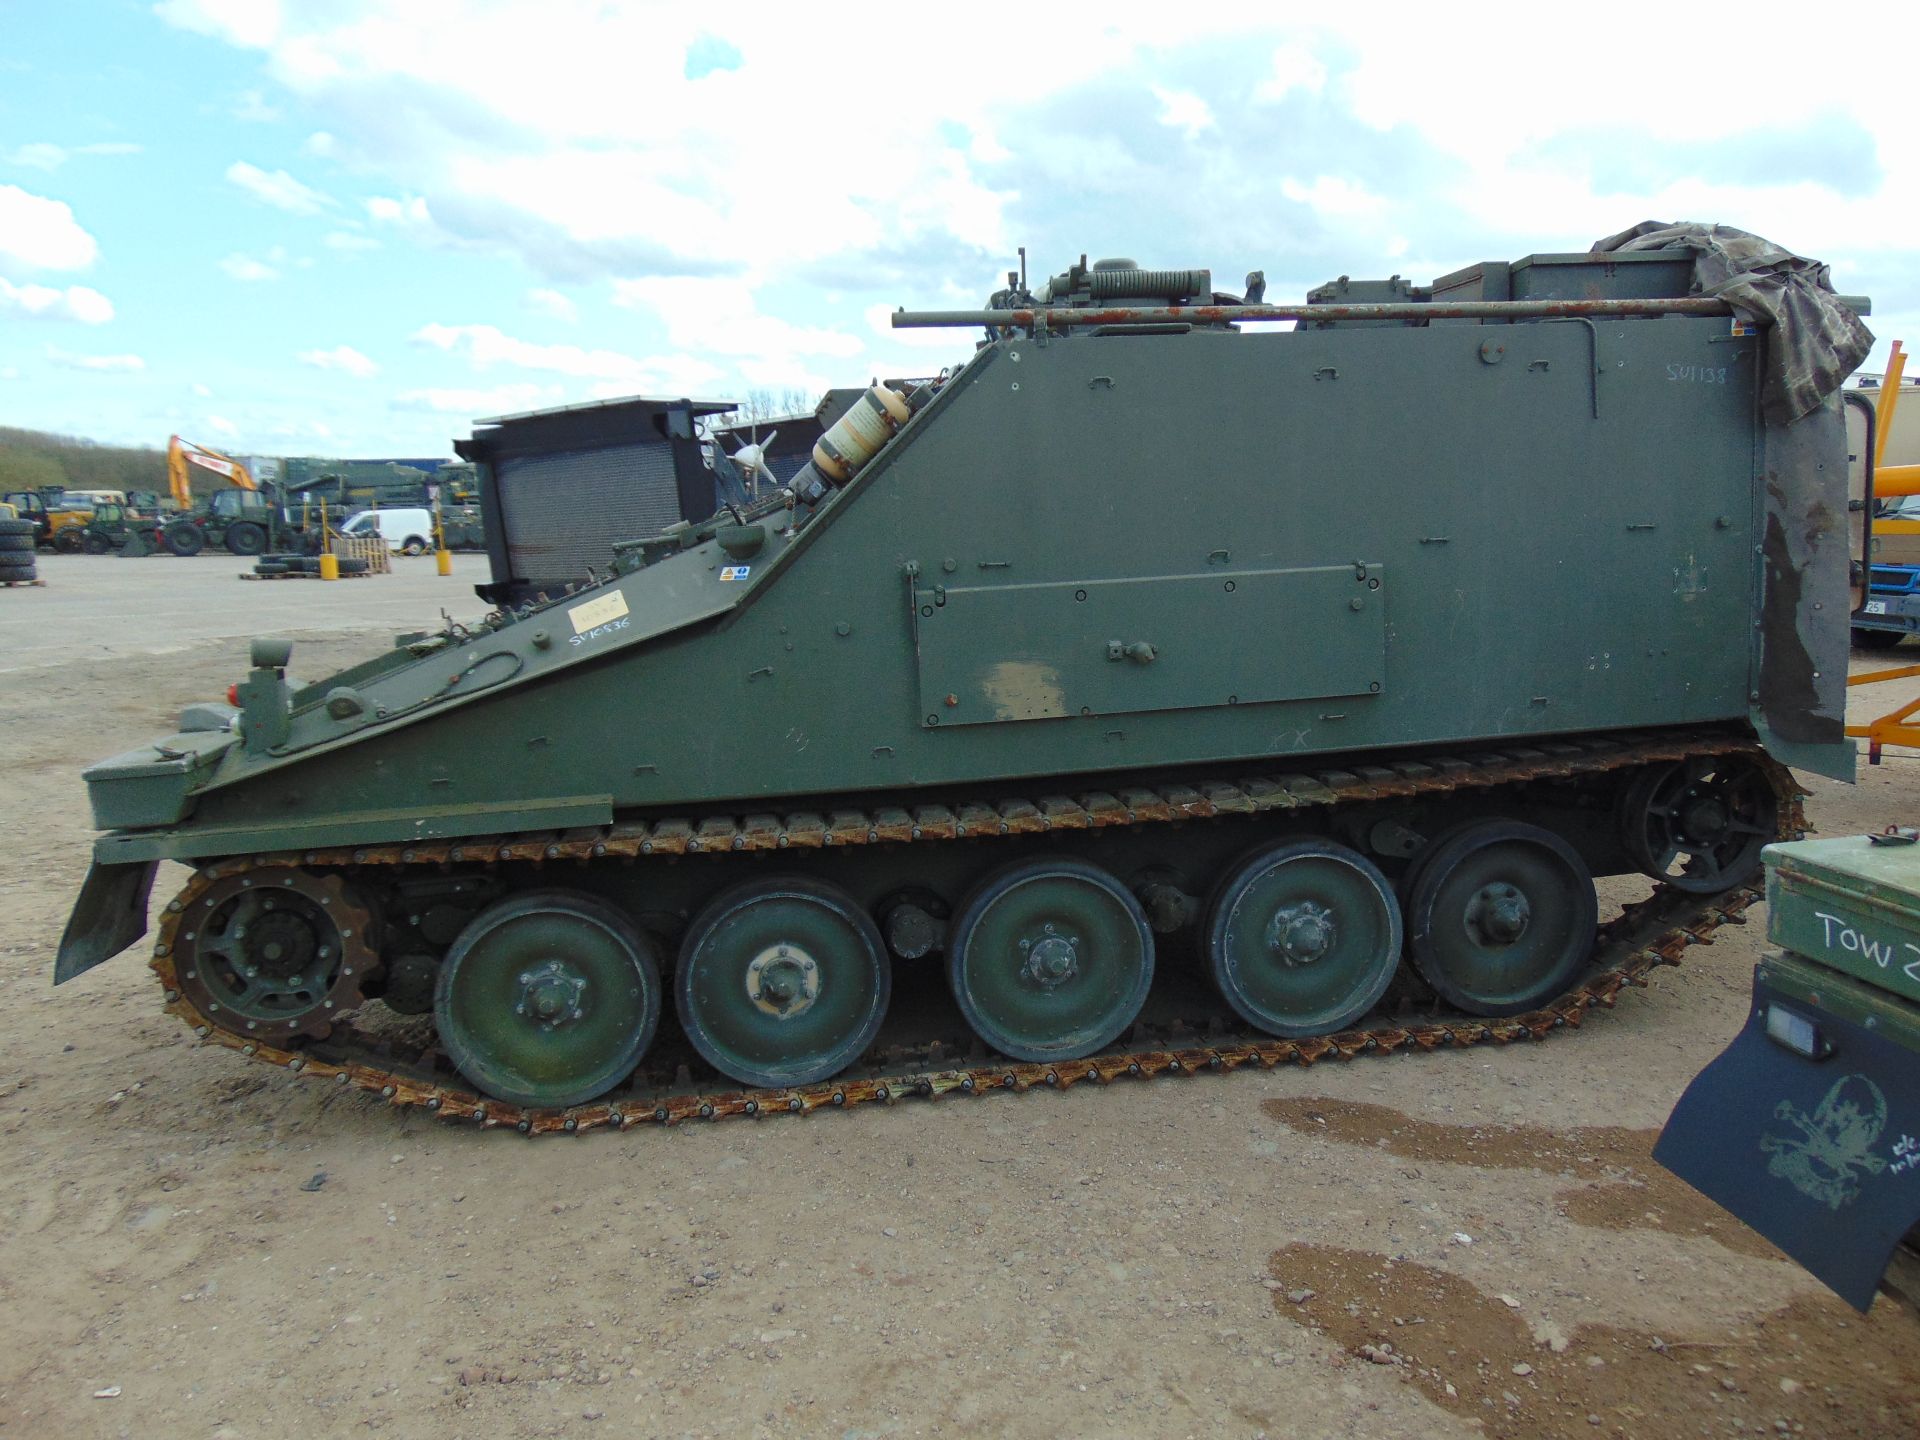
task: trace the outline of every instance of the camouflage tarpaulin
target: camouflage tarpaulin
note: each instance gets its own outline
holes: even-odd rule
[[[1648,221],[1594,243],[1594,252],[1688,249],[1695,253],[1693,290],[1728,301],[1742,316],[1769,325],[1762,407],[1768,421],[1787,425],[1809,413],[1842,384],[1868,353],[1875,338],[1854,312],[1839,301],[1833,289],[1828,265],[1793,254],[1762,238],[1728,226]]]

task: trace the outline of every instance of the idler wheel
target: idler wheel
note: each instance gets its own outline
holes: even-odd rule
[[[874,1040],[891,996],[891,968],[879,929],[856,900],[838,887],[790,875],[746,883],[721,893],[696,917],[683,942],[676,982],[676,1011],[689,1041],[716,1070],[742,1084],[767,1087],[798,1086],[824,1079],[851,1065]]]
[[[1108,1046],[1138,1017],[1151,984],[1154,965],[1154,938],[1141,904],[1117,878],[1096,866],[1075,860],[1047,859],[1018,863],[988,876],[964,902],[954,923],[947,951],[950,986],[968,1023],[985,1042],[1009,1058],[1035,1063],[1083,1057]]]
[[[582,1103],[612,1089],[631,1074],[654,1037],[661,1009],[661,984],[655,947],[621,911],[594,896],[562,890],[545,890],[509,897],[484,910],[467,925],[442,962],[435,988],[434,1013],[440,1040],[462,1075],[490,1096],[526,1107],[561,1107]]]
[[[1417,970],[1445,1001],[1473,1015],[1506,1016],[1534,1009],[1568,989],[1592,953],[1596,935],[1597,901],[1589,868],[1569,843],[1548,830],[1518,821],[1488,820],[1460,828],[1419,858],[1405,911],[1408,948]]]
[[[1377,1004],[1399,964],[1402,934],[1401,912],[1391,885],[1375,864],[1344,845],[1318,839],[1302,839],[1264,847],[1244,857],[1222,881],[1211,904],[1206,930],[1207,959],[1214,983],[1234,1010],[1247,1022],[1270,1035],[1293,1038],[1330,1033],[1350,1026]]]
[[[171,957],[179,990],[210,1022],[236,1034],[267,1041],[327,1037],[335,1016],[362,1004],[361,986],[377,963],[370,936],[371,914],[341,878],[293,869],[263,869],[216,880],[184,909],[177,927]]]
[[[1634,863],[1647,875],[1690,893],[1711,895],[1749,881],[1760,870],[1762,849],[1778,835],[1778,800],[1767,775],[1745,757],[1700,757],[1644,770],[1622,793],[1619,816],[1623,840]]]

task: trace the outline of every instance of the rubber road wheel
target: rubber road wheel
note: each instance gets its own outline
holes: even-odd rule
[[[0,554],[24,553],[31,554],[36,549],[32,534],[0,533]]]
[[[96,555],[104,555],[110,553],[114,547],[113,542],[107,535],[89,530],[82,538],[82,547],[87,554]]]
[[[991,874],[965,899],[953,923],[948,946],[948,979],[966,1021],[987,1044],[1013,1059],[1038,1063],[1084,1057],[1109,1045],[1137,1019],[1153,980],[1154,938],[1141,904],[1117,878],[1095,865],[1069,859],[1040,859],[1016,864]]]
[[[284,561],[258,561],[253,567],[253,573],[260,575],[285,575],[289,569],[288,564]]]
[[[683,941],[675,984],[677,1014],[688,1039],[713,1068],[743,1084],[772,1087],[796,1086],[823,1080],[850,1065],[873,1043],[892,993],[890,963],[877,927],[857,901],[838,887],[799,877],[775,877],[727,889],[699,913]]]
[[[1289,841],[1257,850],[1240,861],[1222,882],[1210,906],[1206,930],[1207,961],[1216,987],[1240,1017],[1270,1035],[1295,1038],[1331,1033],[1352,1025],[1378,1002],[1399,966],[1403,919],[1391,884],[1371,860],[1343,845],[1315,838]]]
[[[80,526],[68,525],[55,533],[51,542],[51,548],[58,553],[75,554],[81,553],[84,548],[84,532]]]
[[[1905,637],[1905,632],[1885,630],[1857,626],[1851,628],[1851,642],[1854,648],[1872,651],[1883,651],[1897,647]]]
[[[164,545],[173,555],[185,557],[196,555],[206,546],[206,535],[198,525],[191,522],[181,521],[168,525],[162,533]]]
[[[632,1073],[654,1037],[660,1013],[661,983],[654,944],[618,909],[591,895],[548,889],[508,898],[479,913],[459,935],[440,967],[435,986],[434,1013],[440,1040],[462,1075],[490,1096],[522,1106],[561,1107],[586,1102],[617,1086]]]
[[[229,552],[237,556],[254,556],[263,553],[267,547],[267,534],[263,527],[254,522],[240,521],[230,526],[226,531],[224,543]]]
[[[403,542],[402,549],[403,553],[409,556],[417,556],[424,553],[428,547],[426,540],[416,536],[410,536]]]
[[[37,533],[37,528],[31,520],[14,517],[0,516],[0,536],[16,537],[23,536],[33,539]]]
[[[1474,1015],[1503,1016],[1531,1011],[1567,990],[1590,959],[1596,939],[1597,901],[1590,871],[1576,850],[1552,831],[1518,821],[1491,820],[1459,830],[1424,858],[1406,912],[1407,947],[1418,971],[1445,1001]]]
[[[31,557],[19,557],[7,556],[0,558],[0,580],[21,581],[37,578],[37,565]]]
[[[369,563],[366,559],[358,557],[338,557],[338,565],[339,573],[343,575],[366,574],[369,568]]]

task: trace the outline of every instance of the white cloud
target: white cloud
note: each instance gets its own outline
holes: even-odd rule
[[[326,423],[316,420],[302,421],[284,421],[271,426],[267,433],[275,438],[286,439],[301,439],[310,438],[328,440],[334,438],[334,431]]]
[[[143,151],[142,145],[129,142],[94,142],[71,147],[65,147],[47,142],[34,142],[19,147],[0,156],[0,161],[14,165],[41,169],[50,172],[56,170],[74,155],[95,156],[113,156],[137,154]]]
[[[559,402],[564,392],[560,385],[527,382],[484,388],[427,388],[407,390],[396,396],[394,403],[401,408],[429,411],[475,418],[543,408]]]
[[[554,289],[536,288],[528,291],[526,299],[530,308],[549,317],[571,323],[578,319],[577,310],[572,300]]]
[[[348,345],[342,344],[330,350],[317,349],[300,352],[296,357],[301,363],[321,369],[341,371],[357,378],[368,378],[379,371],[378,364],[362,353]]]
[[[260,48],[273,42],[281,29],[281,7],[277,0],[162,0],[154,8],[156,14],[168,22],[199,33],[216,37],[247,48]]]
[[[280,272],[276,268],[255,258],[237,252],[226,257],[219,262],[219,268],[234,280],[249,283],[278,279]]]
[[[542,344],[508,336],[495,326],[483,324],[451,325],[429,323],[414,334],[414,341],[445,351],[464,355],[476,368],[485,369],[498,365],[557,373],[576,378],[619,380],[643,387],[655,373],[644,361],[609,349],[590,349],[568,344]]]
[[[36,142],[22,145],[4,155],[6,163],[17,166],[35,168],[50,172],[59,168],[68,159],[68,151],[60,146],[44,142]]]
[[[1346,218],[1370,218],[1384,214],[1389,206],[1385,198],[1372,192],[1363,184],[1340,176],[1320,175],[1309,185],[1289,176],[1281,180],[1280,191],[1286,199],[1309,206],[1320,216]]]
[[[216,433],[229,437],[236,437],[239,433],[239,428],[233,421],[224,416],[209,414],[206,418],[205,422],[208,428]]]
[[[1162,106],[1158,117],[1160,124],[1182,130],[1190,141],[1202,132],[1217,127],[1210,105],[1201,97],[1191,92],[1177,91],[1154,85],[1151,90]]]
[[[365,200],[365,207],[371,219],[378,223],[400,226],[424,226],[432,224],[425,199],[417,196],[399,198],[376,196]]]
[[[66,203],[38,196],[11,185],[0,185],[0,253],[35,269],[72,270],[87,268],[99,254],[94,238],[75,221],[72,211]]]
[[[380,249],[382,244],[373,237],[347,230],[336,230],[326,234],[321,243],[332,249],[344,252],[361,252]]]
[[[247,162],[235,161],[225,173],[227,179],[264,203],[295,215],[311,216],[334,204],[332,198],[306,185],[283,170],[265,171]]]
[[[76,354],[50,346],[46,350],[47,358],[53,363],[67,368],[99,372],[138,372],[146,368],[144,359],[135,354],[88,355]]]
[[[1273,53],[1270,73],[1255,89],[1255,99],[1266,102],[1278,102],[1297,89],[1319,94],[1324,90],[1328,74],[1327,66],[1310,48],[1298,42],[1288,42],[1277,47]]]
[[[858,337],[830,328],[802,326],[759,311],[752,291],[738,281],[666,277],[618,280],[614,286],[614,304],[653,312],[665,322],[669,341],[677,347],[700,350],[713,354],[773,361],[803,356],[852,357],[864,348]]]
[[[308,136],[302,147],[303,151],[310,155],[323,158],[332,156],[337,148],[336,138],[328,131],[315,131]]]
[[[84,324],[97,325],[111,321],[115,312],[111,301],[101,293],[88,287],[74,286],[64,289],[34,284],[16,286],[0,276],[0,314],[11,311],[31,316],[74,320]]]
[[[213,394],[213,389],[201,382],[193,382],[190,387],[193,394],[200,398],[210,398]]]

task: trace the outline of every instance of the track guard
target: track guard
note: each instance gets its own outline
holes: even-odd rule
[[[146,933],[148,900],[158,862],[92,863],[58,948],[54,977],[56,987],[126,950]]]
[[[1867,1311],[1898,1244],[1920,1221],[1920,1073],[1913,1050],[1856,1017],[1809,1005],[1806,991],[1777,985],[1774,962],[1758,968],[1747,1025],[1728,1048],[1693,1080],[1677,1104],[1652,1154],[1657,1162],[1761,1233],[1857,1310]],[[1824,1057],[1808,1059],[1768,1037],[1767,1014],[1774,1003],[1815,1022]],[[1823,990],[1849,982],[1829,972]]]

